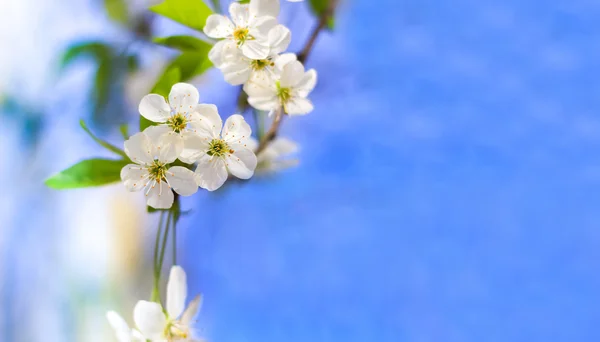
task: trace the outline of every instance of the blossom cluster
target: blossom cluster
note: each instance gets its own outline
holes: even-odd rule
[[[199,104],[199,94],[196,88],[190,84],[176,83],[172,88],[167,101],[161,95],[149,94],[143,98],[139,106],[139,111],[142,116],[156,124],[130,137],[124,144],[124,151],[134,164],[128,164],[121,170],[121,178],[129,191],[144,191],[149,206],[159,209],[170,208],[174,200],[173,191],[182,196],[189,196],[197,192],[199,186],[212,192],[222,186],[230,174],[241,179],[251,178],[257,165],[257,157],[247,144],[251,135],[251,128],[240,114],[231,115],[223,125],[216,106],[211,104]],[[195,171],[190,170],[191,164],[196,164]]]
[[[278,0],[253,0],[248,4],[232,3],[229,8],[229,16],[214,14],[208,17],[204,30],[208,37],[220,39],[210,51],[209,58],[214,65],[221,70],[226,81],[233,85],[242,85],[248,96],[248,103],[256,109],[272,112],[280,110],[289,115],[302,115],[310,113],[313,109],[313,104],[307,97],[316,85],[317,75],[314,69],[307,71],[294,53],[285,53],[291,41],[291,32],[287,27],[277,22],[280,6]]]
[[[106,315],[109,322],[114,329],[119,342],[140,342],[149,340],[154,342],[179,341],[200,341],[195,335],[192,328],[192,324],[201,304],[201,297],[197,296],[186,306],[187,289],[186,274],[180,266],[172,266],[167,286],[166,309],[159,303],[142,300],[138,301],[134,309],[133,317],[136,327],[132,329],[118,313],[110,310]]]

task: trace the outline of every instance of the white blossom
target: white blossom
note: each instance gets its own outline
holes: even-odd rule
[[[291,39],[291,34],[288,28],[282,25],[277,25],[270,30],[268,36],[269,53],[265,59],[252,59],[247,57],[238,49],[230,49],[223,53],[222,61],[220,68],[224,75],[225,80],[232,85],[239,85],[245,83],[250,79],[260,79],[265,80],[270,77],[273,78],[280,74],[284,65],[296,59],[296,55],[291,53],[278,55],[286,50],[290,43]]]
[[[169,341],[198,341],[193,335],[191,326],[200,306],[200,296],[195,297],[186,308],[185,305],[187,294],[186,274],[180,266],[172,266],[167,286],[166,305],[166,311],[159,303],[146,301],[142,300],[137,303],[134,309],[134,321],[144,337],[152,341],[159,341],[164,342]]]
[[[250,105],[259,110],[274,111],[282,107],[285,113],[292,115],[303,115],[309,113],[313,110],[313,104],[307,97],[314,88],[317,81],[317,72],[313,69],[305,71],[303,64],[298,61],[292,61],[285,65],[279,77],[268,79],[254,79],[244,85],[244,89],[248,95],[248,101]]]
[[[147,204],[153,208],[162,209],[170,208],[174,200],[173,190],[183,196],[189,196],[195,193],[198,189],[193,172],[182,166],[168,166],[175,161],[183,149],[183,141],[176,139],[176,135],[150,136],[144,132],[133,134],[124,144],[124,150],[127,155],[135,164],[127,164],[121,171],[121,178],[126,188],[131,192],[143,190],[147,198]]]
[[[257,154],[257,162],[256,173],[274,173],[298,165],[299,161],[295,158],[288,158],[299,150],[298,146],[295,142],[283,137],[278,137],[269,143],[262,151]],[[258,141],[252,137],[248,144],[248,145],[254,152],[258,147]]]
[[[196,127],[200,124],[201,118],[200,114],[208,112],[216,112],[216,106],[211,104],[198,104],[199,100],[199,94],[197,89],[193,85],[185,83],[177,83],[172,86],[168,99],[168,104],[163,96],[156,94],[150,94],[145,96],[141,101],[139,105],[139,111],[142,116],[151,121],[158,123],[160,124],[156,126],[150,126],[145,131],[149,136],[156,137],[166,134],[172,135],[168,140],[174,142],[183,141],[184,148],[179,156],[180,160],[189,163],[188,156],[192,153],[186,145],[185,142],[189,136],[194,134]]]
[[[135,329],[131,329],[123,318],[119,314],[114,311],[109,311],[106,315],[107,319],[114,330],[118,341],[121,342],[142,342],[146,341],[143,335],[139,331]]]
[[[223,185],[228,177],[228,171],[233,175],[241,179],[249,179],[253,174],[257,164],[257,159],[254,153],[247,145],[248,140],[251,135],[251,128],[241,115],[235,114],[229,117],[222,129],[222,121],[217,112],[210,115],[203,115],[205,128],[199,129],[196,135],[190,139],[190,143],[198,153],[191,157],[197,162],[196,175],[196,180],[199,186],[210,191],[214,191]]]
[[[222,55],[231,49],[239,48],[246,57],[254,59],[266,59],[269,53],[268,38],[268,33],[277,23],[275,18],[279,12],[279,2],[271,0],[254,0],[247,4],[232,3],[229,8],[230,19],[223,15],[215,14],[208,17],[204,29],[204,33],[211,38],[219,39],[223,39],[215,44],[209,53],[209,57],[215,66],[220,67],[222,59]]]

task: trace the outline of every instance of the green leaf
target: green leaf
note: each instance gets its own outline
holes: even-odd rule
[[[310,3],[312,11],[316,17],[320,18],[329,7],[332,0],[310,0]],[[327,27],[330,31],[334,29],[334,18],[332,15],[330,18],[329,16],[327,23]]]
[[[121,156],[126,159],[128,159],[128,157],[125,153],[124,151],[109,143],[99,138],[92,133],[87,126],[84,121],[85,120],[80,120],[80,125],[89,136],[97,143],[108,150]]]
[[[113,59],[107,58],[101,61],[96,71],[94,79],[93,96],[92,101],[94,105],[94,111],[96,114],[101,113],[104,108],[108,104],[111,87],[111,80],[113,73]]]
[[[45,181],[46,185],[54,189],[70,189],[90,187],[105,185],[115,182],[120,181],[120,173],[122,168],[129,163],[127,160],[89,159],[80,162],[52,176]]]
[[[201,0],[167,0],[157,5],[151,6],[149,9],[154,12],[194,29],[201,31],[202,30],[209,15],[213,14],[213,11]]]
[[[185,35],[175,35],[177,36],[162,37],[158,37],[153,39],[154,43],[162,45],[183,51],[209,51],[213,44],[211,44],[193,36]]]
[[[121,24],[126,24],[128,21],[128,10],[127,3],[123,0],[104,0],[104,6],[107,13],[109,17],[114,21]]]
[[[109,57],[112,53],[111,47],[104,43],[97,41],[86,41],[77,43],[76,43],[68,47],[63,54],[60,60],[60,64],[59,68],[62,70],[66,67],[77,58],[87,56],[91,57],[97,61],[100,61]]]

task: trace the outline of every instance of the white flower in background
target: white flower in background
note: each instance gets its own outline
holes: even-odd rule
[[[231,20],[223,15],[214,14],[208,17],[204,29],[204,33],[211,38],[220,39],[224,39],[216,43],[211,50],[209,54],[210,60],[219,68],[222,58],[222,54],[231,49],[239,48],[246,57],[254,59],[266,59],[269,53],[268,36],[269,31],[277,24],[276,17],[279,11],[279,5],[278,1],[266,0],[252,0],[249,5],[245,5],[237,3],[232,3],[229,8]]]
[[[282,25],[277,25],[269,31],[268,38],[268,42],[270,50],[266,58],[262,59],[252,59],[247,57],[238,49],[230,49],[223,53],[222,63],[220,68],[224,75],[225,80],[232,85],[239,85],[245,83],[250,79],[255,79],[264,80],[275,77],[281,73],[283,66],[292,61],[296,60],[296,55],[292,53],[278,55],[286,50],[291,41],[291,33],[289,29]]]
[[[317,72],[313,69],[305,72],[304,66],[298,61],[292,61],[284,66],[279,78],[266,80],[254,79],[244,85],[244,89],[248,95],[248,101],[250,105],[259,110],[274,111],[282,107],[284,112],[290,115],[301,115],[309,113],[313,110],[313,103],[306,98],[316,85],[317,77]]]
[[[256,169],[256,173],[274,173],[298,165],[298,159],[289,159],[290,155],[296,153],[299,149],[296,143],[286,138],[280,137],[282,138],[277,138],[270,142],[262,151],[257,154],[258,163]],[[258,147],[258,141],[252,137],[248,144],[248,145],[254,152]]]
[[[200,306],[200,296],[195,297],[185,309],[185,303],[187,295],[187,290],[186,275],[183,269],[179,266],[172,266],[167,286],[166,305],[166,313],[159,303],[146,301],[142,300],[137,303],[134,309],[134,320],[141,333],[148,339],[152,341],[197,341],[193,335],[191,326]]]
[[[189,135],[193,135],[197,126],[200,125],[202,119],[200,114],[208,112],[216,112],[216,106],[211,104],[198,104],[199,100],[199,94],[197,89],[193,85],[185,83],[177,83],[172,86],[169,96],[168,104],[163,96],[156,94],[150,94],[145,96],[141,101],[139,105],[139,111],[142,116],[149,120],[161,124],[149,127],[145,132],[152,137],[157,137],[167,133],[172,136],[167,140],[175,142],[182,141],[184,142]],[[185,145],[178,158],[185,162],[190,162],[187,156],[192,152]]]
[[[233,175],[241,179],[249,179],[253,174],[257,164],[257,159],[253,151],[247,147],[248,140],[251,135],[251,128],[241,115],[235,114],[229,117],[222,129],[222,121],[217,112],[209,116],[204,115],[205,130],[198,129],[197,135],[191,138],[189,142],[195,151],[201,151],[192,157],[197,162],[196,175],[196,180],[199,186],[210,191],[214,191],[223,185],[228,177],[228,171]]]
[[[145,342],[146,340],[142,334],[136,329],[131,329],[123,318],[117,313],[113,311],[108,311],[106,316],[110,324],[115,331],[116,337],[119,342]]]
[[[175,161],[183,149],[183,141],[176,139],[174,135],[164,135],[152,138],[144,132],[133,134],[124,144],[124,150],[127,155],[135,164],[127,164],[121,171],[121,178],[126,188],[131,192],[144,190],[147,200],[147,204],[153,208],[162,209],[170,208],[174,200],[173,190],[183,196],[189,196],[195,193],[198,189],[193,172],[184,167],[178,166],[169,167],[169,164]]]

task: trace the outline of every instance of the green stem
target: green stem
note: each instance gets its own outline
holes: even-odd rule
[[[157,229],[156,237],[155,242],[153,262],[154,274],[154,283],[151,297],[151,301],[157,302],[160,300],[159,295],[159,289],[160,271],[158,268],[158,254],[159,244],[161,233],[162,228],[164,220],[164,212],[161,212],[160,217],[159,223]]]
[[[172,218],[172,211],[169,211],[167,218],[167,223],[166,223],[162,241],[160,254],[158,266],[159,276],[160,279],[160,274],[162,269],[164,258],[165,251],[168,238],[169,229],[171,224]]]
[[[177,247],[176,230],[176,220],[174,220],[172,227],[172,247],[173,261],[173,265],[176,265],[177,263],[177,252],[176,245]]]

